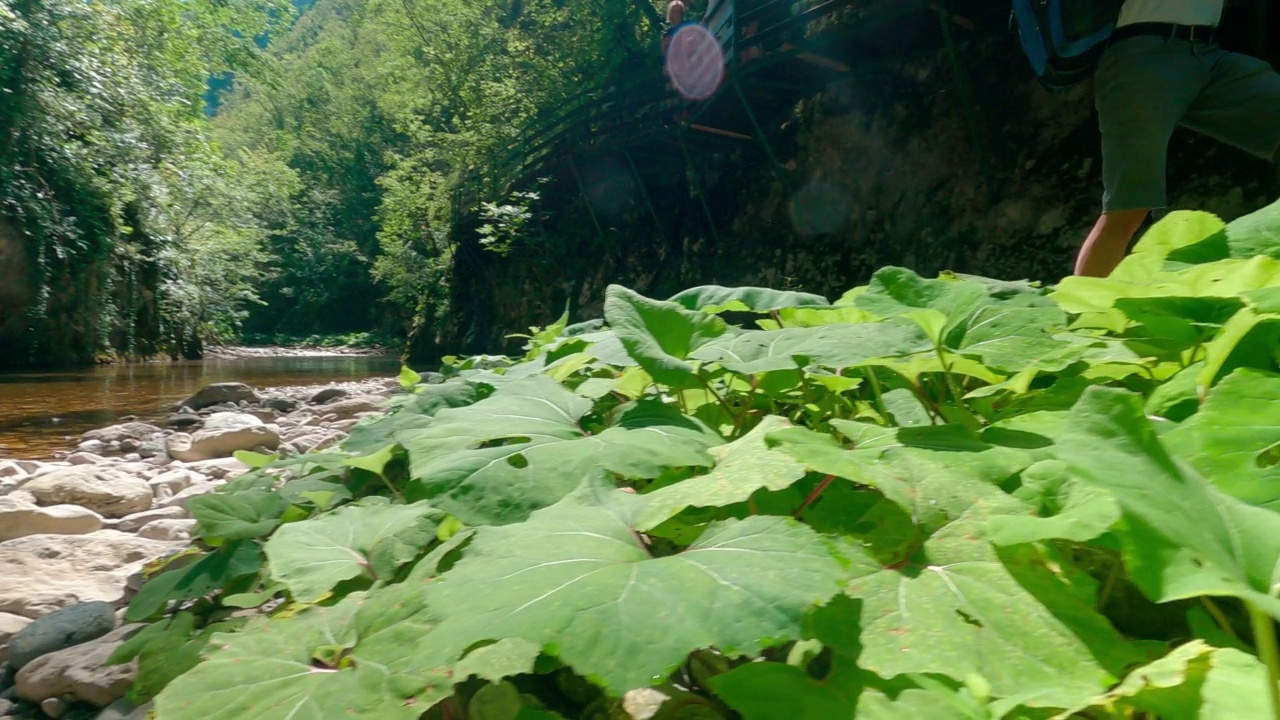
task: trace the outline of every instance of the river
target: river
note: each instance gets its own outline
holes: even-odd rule
[[[0,373],[0,458],[43,459],[76,446],[80,435],[89,430],[110,425],[123,416],[135,415],[143,421],[164,418],[171,406],[211,382],[240,381],[258,388],[322,384],[396,375],[400,365],[395,357],[359,355],[327,355],[323,356],[287,356],[121,364],[71,370]]]

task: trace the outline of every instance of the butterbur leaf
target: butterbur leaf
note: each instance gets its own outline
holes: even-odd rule
[[[480,528],[462,560],[425,589],[433,614],[441,619],[440,632],[468,644],[487,639],[522,638],[550,650],[579,673],[598,682],[615,695],[659,682],[695,648],[715,647],[728,654],[754,655],[766,646],[798,637],[805,612],[837,594],[845,571],[826,542],[812,530],[787,518],[758,516],[710,525],[698,541],[677,556],[653,557],[635,531],[634,518],[643,500],[592,481],[554,507],[536,512],[523,524]]]
[[[716,463],[711,471],[657,490],[643,497],[647,502],[640,514],[637,523],[637,528],[647,532],[687,507],[721,507],[745,501],[758,489],[780,490],[805,477],[806,467],[785,453],[767,448],[765,437],[771,432],[792,426],[790,422],[778,416],[767,416],[764,420],[745,436],[733,442],[709,450]]]
[[[1204,346],[1205,358],[1204,364],[1197,378],[1201,386],[1206,388],[1214,384],[1217,379],[1241,367],[1270,370],[1276,363],[1275,349],[1280,341],[1280,314],[1260,313],[1249,307],[1240,310],[1227,321],[1215,337]]]
[[[809,364],[837,369],[859,366],[873,359],[905,356],[930,349],[931,345],[923,330],[909,320],[848,325],[832,325],[810,328],[788,328],[764,331],[747,331],[725,336],[707,343],[689,356],[705,362],[713,362],[733,372],[747,374],[793,369]]]
[[[371,580],[388,579],[387,574],[414,555],[413,549],[419,550],[434,541],[435,523],[444,518],[444,513],[423,502],[406,505],[396,505],[367,501],[347,506],[306,522],[292,523],[281,527],[264,545],[273,578],[288,587],[295,600],[302,602],[316,602],[340,582],[364,575]]]
[[[248,540],[237,540],[228,543],[205,555],[191,564],[163,572],[147,581],[133,598],[123,618],[130,623],[147,619],[165,608],[169,602],[199,598],[226,587],[235,580],[258,573],[263,563],[263,553],[258,543]]]
[[[170,684],[156,699],[157,716],[172,720],[243,720],[247,718],[291,718],[295,720],[412,720],[451,692],[450,665],[459,649],[428,639],[431,629],[418,586],[395,586],[372,593],[354,593],[333,607],[307,606],[288,618],[256,620],[239,633],[214,635],[207,660]]]
[[[1027,513],[1026,505],[1002,492],[994,483],[1030,463],[1026,453],[996,446],[980,452],[933,451],[907,447],[884,450],[822,451],[812,444],[791,451],[805,457],[812,468],[874,486],[902,508],[918,530],[910,546],[883,538],[888,528],[901,537],[903,523],[880,511],[867,539],[867,553],[859,558],[846,594],[862,600],[861,624],[863,649],[858,664],[886,678],[906,673],[938,673],[961,681],[970,674],[985,677],[999,696],[1036,692],[1044,704],[1078,701],[1102,691],[1110,675],[1091,650],[1092,645],[1122,641],[1084,596],[1070,600],[1070,623],[1025,588],[1006,567],[986,537],[986,526],[993,515]]]
[[[707,342],[728,332],[727,324],[715,315],[687,309],[676,303],[652,300],[620,286],[612,285],[607,288],[604,309],[605,319],[622,343],[629,355],[657,381],[674,388],[699,387],[694,366],[686,360],[690,353]]]
[[[427,498],[468,525],[513,522],[526,518],[531,511],[553,504],[573,490],[598,465],[629,478],[657,477],[666,467],[707,466],[713,464],[705,449],[723,441],[703,424],[655,402],[639,402],[622,413],[616,425],[591,436],[577,423],[591,408],[591,402],[546,377],[538,375],[502,389],[489,398],[466,408],[440,411],[430,428],[400,436],[410,456],[412,480],[405,491],[412,498]]]
[[[1167,655],[1129,673],[1121,683],[1112,690],[1057,716],[1054,720],[1066,720],[1092,708],[1105,709],[1112,712],[1141,712],[1166,720],[1214,720],[1218,718],[1267,718],[1271,711],[1264,687],[1269,682],[1267,668],[1255,657],[1234,649],[1213,648],[1200,640],[1194,640],[1175,649]]]
[[[1110,492],[1120,504],[1126,519],[1126,533],[1137,546],[1180,548],[1199,566],[1207,564],[1213,572],[1213,582],[1203,589],[1204,594],[1232,594],[1280,618],[1280,600],[1273,595],[1280,581],[1280,523],[1275,512],[1246,504],[1215,489],[1190,467],[1172,458],[1142,412],[1142,399],[1134,394],[1110,388],[1090,388],[1073,410],[1058,442],[1060,457],[1071,465],[1078,476]],[[1164,583],[1180,583],[1182,577],[1164,574],[1161,568],[1147,568],[1146,573],[1160,575]],[[1163,556],[1168,560],[1179,556],[1170,551]],[[1194,588],[1183,585],[1183,594]]]
[[[402,366],[399,373],[398,380],[401,387],[405,389],[411,388],[422,381],[422,376],[407,366]]]
[[[541,651],[541,646],[521,638],[511,637],[472,650],[456,664],[455,675],[458,679],[474,676],[496,683],[506,677],[533,672],[535,663]]]
[[[829,306],[830,302],[823,296],[802,292],[784,291],[755,287],[738,287],[732,288],[713,285],[707,285],[687,289],[668,299],[690,310],[701,310],[707,312],[717,312],[723,310],[742,310],[764,312],[786,308],[813,306]]]
[[[746,720],[853,720],[857,715],[858,701],[863,689],[858,682],[836,682],[815,679],[802,669],[775,662],[746,664],[712,678],[711,689]],[[838,662],[850,662],[838,656]],[[855,676],[851,680],[860,680]]]
[[[193,498],[188,505],[189,513],[196,519],[203,537],[227,540],[239,540],[267,535],[281,524],[281,517],[289,503],[280,495],[274,492],[261,490],[251,490],[234,493],[212,493]]]
[[[1200,410],[1164,437],[1164,442],[1179,457],[1187,461],[1220,490],[1249,503],[1280,511],[1280,467],[1273,449],[1280,441],[1280,376],[1242,368],[1228,376],[1210,391]]]
[[[1036,515],[1000,515],[992,517],[988,523],[992,542],[998,545],[1010,545],[1052,539],[1063,539],[1081,542],[1093,539],[1105,533],[1121,516],[1119,505],[1106,491],[1074,478],[1066,464],[1058,460],[1045,460],[1029,467],[1022,473],[1022,484],[1015,496],[1032,505]]]

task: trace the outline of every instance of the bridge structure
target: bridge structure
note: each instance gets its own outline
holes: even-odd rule
[[[963,37],[980,30],[972,17],[992,17],[990,0],[710,0],[699,21],[719,48],[722,73],[713,93],[693,100],[679,91],[666,72],[588,88],[555,108],[540,114],[521,130],[517,140],[481,168],[461,178],[453,188],[453,228],[474,227],[482,202],[501,202],[514,192],[534,187],[545,177],[576,184],[597,232],[604,232],[581,169],[604,155],[629,173],[656,225],[662,224],[646,187],[674,173],[687,173],[709,224],[711,236],[717,236],[713,214],[691,168],[726,148],[756,147],[785,181],[771,138],[801,100],[812,97],[866,63],[929,48],[945,48],[951,59],[952,81],[958,103],[957,112],[965,114],[980,150],[981,144],[970,83],[956,50]],[[662,21],[649,0],[633,0],[657,30]]]

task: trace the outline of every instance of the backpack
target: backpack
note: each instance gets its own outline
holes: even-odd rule
[[[1053,90],[1063,89],[1091,77],[1114,29],[1124,0],[1013,0],[1013,12],[1022,46],[1034,72],[1044,87]]]

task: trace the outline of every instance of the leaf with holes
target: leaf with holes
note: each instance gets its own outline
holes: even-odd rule
[[[362,576],[371,580],[386,579],[401,565],[417,556],[419,551],[435,540],[434,529],[446,514],[424,502],[407,505],[392,505],[375,498],[343,507],[314,519],[282,526],[264,545],[272,577],[286,586],[297,602],[314,602],[322,598],[341,582]]]
[[[1177,456],[1187,461],[1222,491],[1255,505],[1280,511],[1280,466],[1276,452],[1280,439],[1280,376],[1242,368],[1222,380],[1209,394],[1200,410],[1167,434],[1163,440]]]
[[[432,629],[418,585],[400,585],[370,593],[353,593],[333,607],[309,606],[284,619],[259,619],[235,634],[216,634],[207,660],[171,683],[156,699],[157,715],[168,720],[241,720],[245,718],[289,718],[296,720],[412,720],[453,690],[450,666],[462,649],[427,640]]]
[[[607,287],[604,311],[605,319],[632,358],[657,381],[675,388],[700,387],[694,365],[686,360],[692,352],[704,344],[729,332],[727,324],[718,316],[686,308],[676,303],[654,300],[617,285]]]
[[[805,476],[807,468],[786,454],[766,447],[765,436],[774,431],[792,426],[790,422],[778,416],[767,416],[760,424],[745,436],[735,441],[709,450],[716,464],[710,472],[659,489],[645,496],[646,503],[637,520],[638,529],[648,531],[689,507],[720,507],[745,501],[759,489],[780,490],[790,486]]]
[[[698,541],[678,555],[654,558],[636,533],[634,519],[644,501],[598,482],[587,482],[577,493],[515,525],[480,528],[462,560],[425,589],[429,605],[441,621],[440,632],[465,644],[488,639],[521,638],[548,648],[582,675],[595,679],[615,694],[659,682],[695,648],[716,647],[729,654],[754,655],[767,646],[798,638],[805,613],[837,594],[846,572],[826,541],[810,529],[787,518],[758,516],[710,525]]]
[[[578,422],[591,409],[591,401],[575,394],[545,376],[536,376],[507,387],[470,407],[440,411],[429,428],[399,436],[410,455],[412,480],[405,492],[411,498],[427,498],[465,523],[475,525],[520,521],[532,511],[554,504],[577,487],[588,473],[599,466],[629,478],[653,478],[669,467],[709,467],[713,462],[705,451],[723,440],[700,422],[651,400],[626,407],[615,424],[596,435],[589,435]]]
[[[1111,493],[1122,508],[1130,547],[1143,553],[1145,561],[1132,569],[1136,580],[1154,597],[1163,598],[1207,595],[1234,595],[1275,616],[1280,618],[1280,600],[1273,595],[1280,582],[1280,533],[1275,512],[1247,504],[1216,489],[1189,466],[1172,458],[1143,413],[1141,396],[1111,388],[1090,388],[1075,407],[1058,439],[1059,456],[1071,465],[1078,476]]]

